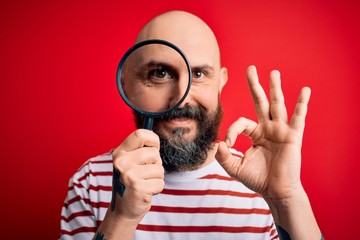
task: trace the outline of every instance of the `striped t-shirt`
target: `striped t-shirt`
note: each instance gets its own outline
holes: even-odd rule
[[[198,240],[263,239],[278,239],[275,225],[267,204],[260,196],[229,176],[217,162],[213,160],[211,164],[197,170],[186,172],[166,174],[164,191],[152,197],[152,207],[139,224],[135,233],[134,240],[151,240],[156,239],[167,240],[194,239]],[[61,214],[61,239],[92,239],[97,229],[104,217],[111,200],[112,190],[112,172],[113,168],[111,154],[106,154],[88,160],[74,175],[69,181],[68,192]]]

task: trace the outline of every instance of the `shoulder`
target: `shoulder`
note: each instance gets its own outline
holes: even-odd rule
[[[101,155],[100,155],[90,158],[81,165],[81,166],[75,173],[71,179],[72,182],[76,183],[82,183],[82,185],[88,185],[91,181],[92,183],[95,179],[102,178],[107,178],[112,176],[113,166],[112,156],[111,153],[106,153]]]
[[[106,170],[112,170],[112,157],[111,153],[107,153],[100,155],[90,158],[82,164],[80,168],[76,171],[79,172],[97,171]]]

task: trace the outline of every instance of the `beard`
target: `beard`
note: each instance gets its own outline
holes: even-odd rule
[[[219,129],[222,118],[222,108],[219,101],[216,111],[212,113],[207,113],[205,109],[201,106],[194,107],[187,105],[180,109],[176,109],[158,118],[154,119],[153,131],[160,137],[160,155],[162,159],[164,169],[167,173],[176,172],[180,172],[198,169],[206,160],[208,151],[212,148],[213,144],[218,138]],[[193,139],[185,139],[182,136],[190,131],[190,129],[185,127],[174,128],[169,132],[171,132],[170,136],[165,136],[165,134],[160,131],[161,122],[168,121],[177,118],[187,118],[196,120],[197,126],[196,133]],[[144,117],[136,112],[134,112],[137,128],[143,127]]]

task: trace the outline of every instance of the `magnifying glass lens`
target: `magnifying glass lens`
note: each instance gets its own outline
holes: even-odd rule
[[[151,130],[153,119],[162,115],[178,107],[186,97],[190,89],[192,77],[190,65],[181,50],[173,44],[163,40],[152,39],[141,42],[129,49],[121,60],[118,68],[117,77],[117,83],[119,92],[126,104],[145,117],[144,128]]]
[[[170,47],[162,44],[148,44],[137,49],[130,54],[125,61],[122,68],[121,79],[121,86],[126,97],[136,109],[147,112],[157,113],[166,111],[176,105],[184,95],[187,89],[189,82],[189,77],[187,65],[183,58],[177,51]]]

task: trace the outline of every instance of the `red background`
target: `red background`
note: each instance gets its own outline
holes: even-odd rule
[[[0,47],[1,51],[0,78],[0,112],[1,191],[1,238],[22,239],[36,237],[40,239],[56,239],[58,235],[61,206],[66,195],[68,179],[86,159],[115,147],[134,129],[130,112],[118,95],[115,83],[115,73],[119,59],[127,48],[131,46],[137,33],[143,24],[155,15],[167,10],[180,9],[195,13],[209,23],[217,35],[222,52],[223,64],[229,68],[229,81],[223,92],[222,98],[225,114],[222,135],[231,122],[241,116],[257,119],[246,83],[245,68],[252,63],[257,66],[264,87],[268,88],[268,72],[275,68],[281,71],[289,113],[292,113],[298,92],[303,85],[312,87],[312,92],[303,147],[303,160],[302,177],[319,223],[326,239],[351,239],[357,235],[359,208],[357,201],[359,177],[358,137],[359,99],[360,13],[360,5],[355,1],[227,1],[194,0],[170,1],[163,0],[147,1],[119,1],[107,1],[103,4],[81,1],[0,1]],[[242,151],[251,143],[242,136],[236,146]]]

